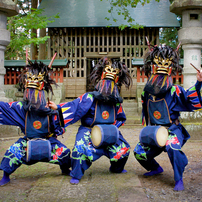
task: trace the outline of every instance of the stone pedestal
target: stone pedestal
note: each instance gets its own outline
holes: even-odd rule
[[[6,14],[0,11],[0,93],[1,101],[7,101],[9,100],[5,97],[4,88],[4,76],[6,72],[5,68],[4,67],[4,55],[6,47],[10,42],[10,35],[9,31],[6,30],[6,25],[7,19]]]
[[[7,17],[8,17],[18,14],[18,10],[15,3],[11,0],[2,0],[0,3],[0,100],[5,102],[10,101],[9,99],[5,97],[4,88],[4,77],[5,73],[4,62],[4,56],[5,50],[8,45],[10,42],[10,34],[8,30],[7,29]]]
[[[189,64],[191,63],[196,67],[199,69],[200,69],[201,65],[201,53],[202,45],[192,44],[184,44],[182,47],[184,51],[184,66],[183,70],[184,81],[184,85],[183,85],[185,89],[186,89],[195,84],[197,79],[196,77],[196,73],[197,71]]]
[[[170,11],[176,14],[178,14],[182,15],[182,27],[178,32],[178,37],[184,51],[184,69],[183,73],[184,77],[184,82],[183,87],[186,89],[190,87],[195,84],[196,80],[196,70],[189,64],[191,63],[199,69],[201,68],[201,60],[202,38],[202,1],[200,0],[191,0],[193,1],[187,0],[174,0],[170,7]]]

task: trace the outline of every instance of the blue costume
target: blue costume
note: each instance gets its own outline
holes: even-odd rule
[[[150,94],[143,92],[142,96],[143,110],[143,115],[146,120],[146,125],[150,124],[151,125],[162,125],[168,127],[169,135],[166,146],[162,148],[153,146],[143,145],[142,143],[138,143],[138,144],[134,150],[135,156],[136,158],[145,169],[149,171],[152,170],[156,170],[159,166],[159,165],[154,158],[164,151],[167,152],[174,171],[174,177],[175,181],[179,181],[182,177],[184,169],[188,162],[186,155],[182,152],[181,148],[190,137],[189,133],[186,130],[178,121],[180,115],[179,111],[192,111],[201,108],[201,99],[200,95],[201,83],[197,81],[196,85],[190,88],[186,91],[180,86],[173,86],[164,96],[155,97]],[[158,111],[161,115],[160,119],[157,115],[155,115]]]
[[[111,164],[110,171],[120,173],[123,171],[124,167],[129,155],[130,147],[126,140],[125,140],[119,131],[119,139],[117,143],[113,145],[102,148],[96,148],[92,145],[91,138],[91,130],[95,123],[98,124],[102,124],[102,118],[97,118],[100,120],[96,120],[97,117],[103,113],[97,109],[104,103],[98,101],[94,96],[94,92],[84,94],[75,100],[71,102],[65,103],[58,105],[58,110],[62,110],[65,126],[65,127],[78,121],[81,120],[81,125],[78,130],[74,147],[72,151],[72,170],[70,174],[73,178],[79,179],[83,176],[85,171],[91,166],[92,162],[98,159],[103,155],[109,158]],[[112,112],[108,116],[114,116],[114,122],[109,122],[109,124],[115,124],[118,128],[125,122],[126,118],[121,103],[111,104],[109,108],[114,107]],[[106,105],[109,106],[109,104]]]
[[[25,135],[24,137],[18,139],[14,144],[9,147],[4,156],[0,165],[0,169],[4,171],[3,177],[0,181],[0,186],[4,185],[10,181],[10,175],[19,167],[23,164],[31,165],[40,161],[52,163],[59,165],[63,174],[69,174],[69,167],[71,166],[70,151],[67,147],[58,140],[57,141],[57,136],[62,135],[65,131],[61,121],[62,115],[59,115],[58,111],[50,109],[46,104],[46,100],[45,91],[53,93],[51,83],[56,85],[55,81],[50,78],[51,69],[41,62],[40,63],[28,61],[29,63],[22,72],[19,78],[19,85],[24,91],[24,96],[23,101],[8,103],[0,102],[0,125],[10,125],[19,126],[21,130]],[[31,144],[36,146],[32,148]],[[31,157],[33,153],[34,158]]]
[[[0,102],[0,125],[10,125],[19,126],[24,134],[26,134],[24,137],[20,138],[12,145],[9,148],[6,152],[1,162],[0,169],[4,171],[9,174],[13,173],[15,170],[23,164],[31,165],[38,162],[34,161],[27,162],[26,159],[27,140],[34,138],[44,138],[49,140],[51,144],[51,158],[50,163],[59,164],[61,168],[64,173],[68,171],[70,166],[71,166],[70,161],[71,163],[70,156],[70,149],[69,149],[57,139],[57,136],[61,135],[65,132],[63,128],[60,123],[60,119],[57,111],[54,111],[45,107],[37,110],[42,120],[49,119],[49,123],[43,122],[42,128],[39,130],[43,133],[35,133],[32,137],[28,136],[31,127],[26,127],[29,120],[27,119],[26,114],[31,112],[25,110],[23,106],[23,102],[14,102],[8,103]],[[44,128],[49,128],[49,131]],[[31,121],[34,122],[34,120]]]
[[[171,75],[173,73],[179,69],[179,62],[178,52],[168,46],[159,46],[161,47],[153,46],[147,55],[143,68],[149,78],[144,88],[142,95],[142,120],[143,126],[145,121],[147,126],[165,126],[168,130],[168,138],[164,147],[160,147],[145,143],[139,142],[134,150],[134,155],[137,160],[144,168],[150,172],[143,174],[146,176],[151,176],[163,172],[163,170],[154,158],[164,151],[167,153],[174,171],[175,191],[180,191],[184,189],[183,180],[183,174],[185,167],[188,163],[187,156],[181,151],[182,147],[190,137],[190,135],[179,121],[180,112],[186,111],[191,112],[195,110],[201,109],[201,95],[200,97],[201,82],[197,81],[195,85],[187,90],[178,85],[173,85]]]
[[[94,92],[84,94],[75,100],[71,102],[58,105],[58,109],[63,115],[65,127],[78,121],[81,120],[81,125],[78,130],[74,147],[72,151],[72,161],[71,165],[72,169],[70,175],[72,178],[70,181],[71,184],[78,184],[85,171],[91,166],[92,162],[97,160],[103,155],[110,159],[111,166],[109,171],[117,173],[121,173],[125,172],[124,167],[128,158],[130,150],[130,146],[124,138],[118,129],[125,122],[126,118],[121,104],[123,100],[120,95],[118,89],[123,83],[127,87],[129,87],[132,80],[124,63],[115,61],[113,64],[109,58],[101,58],[91,73],[90,78],[92,83],[96,84]],[[107,127],[114,124],[118,128],[115,128],[119,135],[119,137],[117,141],[111,145],[102,146],[97,148],[93,146],[91,138],[91,129],[97,124],[105,124]]]

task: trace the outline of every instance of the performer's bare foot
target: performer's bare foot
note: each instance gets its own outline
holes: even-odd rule
[[[184,190],[184,186],[183,181],[181,178],[180,180],[175,182],[175,186],[173,190],[176,191],[180,191]]]
[[[4,172],[3,178],[0,180],[0,186],[3,186],[10,182],[9,174],[8,174]]]
[[[153,170],[144,174],[144,176],[151,176],[162,173],[164,171],[162,167],[160,166],[155,170]]]
[[[75,178],[72,177],[71,181],[70,179],[70,183],[73,185],[75,185],[79,184],[79,180]]]

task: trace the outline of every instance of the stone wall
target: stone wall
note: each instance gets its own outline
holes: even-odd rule
[[[16,85],[4,85],[4,88],[5,96],[11,100],[8,101],[12,102],[10,101],[19,101],[23,99],[23,93],[19,91],[18,90],[15,86]],[[65,99],[64,91],[64,87],[62,83],[58,83],[58,87],[53,86],[53,90],[54,94],[52,98],[52,100],[50,95],[50,98],[51,100],[55,102],[57,104],[58,104],[64,101]]]
[[[182,122],[191,123],[189,124],[193,123],[197,123],[195,122],[200,123],[202,124],[202,112],[200,109],[199,111],[189,112],[182,112],[180,113],[181,121]]]

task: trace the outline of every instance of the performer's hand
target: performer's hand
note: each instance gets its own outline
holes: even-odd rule
[[[202,82],[202,70],[199,71],[201,72],[197,72],[197,80],[200,82]]]
[[[47,102],[46,106],[49,107],[54,110],[57,110],[57,106],[54,102],[50,101],[48,102]]]

